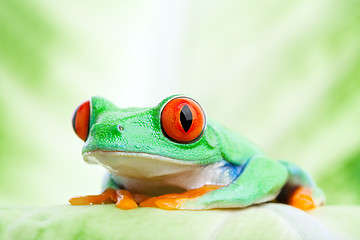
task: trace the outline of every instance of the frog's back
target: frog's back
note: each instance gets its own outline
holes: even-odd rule
[[[237,133],[228,129],[221,124],[211,119],[209,119],[208,127],[210,131],[214,131],[217,137],[217,141],[219,145],[219,149],[224,160],[232,164],[237,165],[243,165],[253,157],[266,157],[265,153],[256,145],[248,139]]]

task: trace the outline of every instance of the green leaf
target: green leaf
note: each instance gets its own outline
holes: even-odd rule
[[[27,209],[2,208],[0,212],[0,239],[7,239],[141,239],[288,239],[357,239],[360,234],[360,207],[354,206],[326,206],[307,212],[302,211],[287,205],[269,203],[242,209],[233,209],[198,211],[169,211],[152,208],[140,208],[126,211],[117,209],[113,204],[106,205],[80,206],[60,205],[35,210]]]

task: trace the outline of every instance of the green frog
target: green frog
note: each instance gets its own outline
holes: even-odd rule
[[[208,118],[200,104],[192,98],[182,95],[173,95],[161,101],[157,106],[149,108],[119,108],[107,99],[95,96],[80,105],[75,111],[72,122],[75,133],[85,142],[82,151],[83,158],[86,162],[103,166],[108,172],[101,194],[75,197],[68,201],[73,205],[113,203],[120,209],[133,209],[139,207],[153,207],[170,210],[176,209],[197,210],[220,208],[241,208],[265,202],[278,202],[285,203],[304,210],[312,209],[324,203],[324,195],[307,173],[292,163],[270,159],[259,147],[247,139],[228,129],[214,120]]]

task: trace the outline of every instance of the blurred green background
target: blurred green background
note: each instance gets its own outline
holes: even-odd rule
[[[209,115],[257,143],[273,158],[291,161],[309,171],[324,190],[330,204],[360,204],[360,2],[355,0],[333,1],[306,1],[260,0],[249,2],[232,0],[220,1],[161,0],[145,1],[87,1],[1,0],[0,7],[0,204],[42,205],[63,204],[72,196],[98,193],[104,171],[101,167],[84,164],[81,157],[82,143],[72,131],[71,118],[76,106],[93,95],[103,95],[122,107],[135,106],[151,106],[172,93],[185,93],[199,100]]]

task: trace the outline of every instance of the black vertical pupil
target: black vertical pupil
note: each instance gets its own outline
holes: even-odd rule
[[[75,125],[76,127],[76,118],[78,110],[80,106],[78,106],[75,111],[73,115],[72,122],[73,130],[74,128],[75,133],[77,133],[76,129]]]
[[[192,124],[193,120],[193,116],[191,111],[188,105],[186,103],[181,110],[180,115],[180,121],[182,126],[186,133],[189,130]]]

